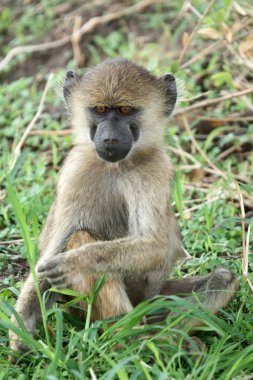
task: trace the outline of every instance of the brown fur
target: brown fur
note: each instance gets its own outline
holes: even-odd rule
[[[163,82],[129,61],[119,60],[104,63],[94,69],[83,78],[74,81],[68,105],[70,119],[75,132],[76,146],[69,154],[61,171],[57,189],[57,195],[40,237],[40,260],[38,265],[40,286],[42,292],[49,288],[50,284],[57,287],[69,287],[81,293],[89,294],[97,278],[103,273],[107,274],[106,280],[93,306],[92,320],[102,319],[128,312],[137,304],[158,294],[175,294],[195,292],[206,292],[203,300],[214,312],[228,303],[234,293],[236,282],[230,271],[221,268],[208,276],[179,280],[166,280],[176,261],[187,257],[182,247],[179,232],[170,204],[170,189],[173,176],[173,169],[162,142],[163,127],[167,122],[168,102],[176,95],[164,90]],[[89,136],[90,123],[87,108],[96,105],[127,105],[141,107],[140,130],[140,137],[125,160],[114,163],[103,161],[97,155],[94,145]],[[40,315],[40,311],[31,274],[23,287],[16,308],[32,335]],[[10,345],[13,350],[21,352],[28,348],[19,343],[16,335],[10,331]],[[49,301],[49,305],[55,301],[53,297]],[[221,291],[211,293],[212,289]]]
[[[91,319],[92,321],[105,319],[131,311],[132,307],[127,296],[123,282],[118,278],[114,278],[108,275],[92,306],[92,314]],[[73,233],[68,241],[67,246],[67,250],[78,248],[86,244],[91,243],[97,241],[88,232],[82,231],[78,231]],[[82,294],[89,295],[93,288],[99,276],[87,275],[83,280],[79,282],[74,290]],[[81,303],[80,307],[81,306],[85,309],[86,305]],[[120,298],[120,302],[116,302],[119,300]]]

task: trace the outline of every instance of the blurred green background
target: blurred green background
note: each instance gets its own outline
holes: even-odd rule
[[[51,0],[35,1],[7,0],[0,3],[0,133],[2,153],[0,159],[0,358],[1,371],[0,379],[44,378],[49,379],[101,379],[250,379],[253,371],[252,292],[242,273],[242,226],[248,239],[245,252],[249,261],[249,278],[253,281],[252,234],[250,229],[253,219],[253,107],[252,102],[253,84],[253,7],[250,1],[217,0],[213,1],[83,1],[75,0],[65,1]],[[178,317],[174,312],[150,337],[148,327],[140,327],[138,323],[144,315],[165,306],[159,298],[152,305],[142,305],[118,322],[121,329],[115,330],[105,322],[98,322],[84,331],[84,326],[70,319],[60,306],[48,317],[52,348],[47,348],[43,328],[39,326],[35,339],[25,336],[32,350],[31,356],[18,366],[10,365],[6,358],[9,353],[7,331],[10,323],[9,316],[28,270],[27,235],[35,253],[38,236],[53,199],[59,169],[72,145],[70,126],[65,115],[62,93],[62,81],[66,70],[72,68],[82,73],[105,58],[128,58],[144,66],[156,75],[172,72],[177,80],[179,95],[177,108],[163,135],[176,170],[172,203],[180,225],[184,244],[193,258],[175,269],[174,276],[201,275],[209,272],[218,266],[225,266],[233,270],[240,279],[240,290],[228,309],[218,318],[205,311],[193,308],[190,313],[206,321],[198,333],[207,347],[200,351],[188,337],[192,350],[186,352],[182,342],[188,330],[178,330]],[[15,148],[37,112],[45,86],[51,73],[53,73],[42,111],[21,150],[13,167]],[[243,227],[235,180],[239,183],[245,214]],[[171,300],[166,303],[171,310],[186,309],[180,300]],[[105,332],[101,337],[98,331],[102,324]],[[9,178],[9,195],[5,185]]]

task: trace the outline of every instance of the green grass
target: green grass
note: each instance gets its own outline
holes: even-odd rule
[[[48,310],[44,309],[46,294],[40,297],[43,319],[34,337],[30,337],[21,321],[16,333],[31,349],[30,355],[14,365],[8,363],[8,328],[15,329],[10,320],[24,277],[25,262],[28,261],[36,279],[34,267],[36,261],[38,236],[52,202],[59,169],[72,145],[70,135],[30,135],[13,170],[9,169],[13,156],[13,152],[25,129],[36,113],[45,83],[53,65],[56,74],[45,103],[43,112],[34,129],[56,131],[68,127],[59,93],[61,78],[66,67],[74,67],[71,45],[67,45],[61,55],[63,62],[52,63],[51,51],[43,56],[22,54],[14,58],[2,73],[0,92],[0,132],[2,152],[0,162],[0,379],[130,379],[175,379],[180,380],[249,379],[253,372],[253,299],[251,290],[243,277],[241,268],[242,242],[240,208],[233,184],[234,177],[238,176],[245,203],[246,215],[246,228],[253,223],[253,148],[253,121],[229,121],[225,118],[252,116],[252,96],[232,99],[187,115],[191,128],[199,145],[213,163],[226,174],[228,180],[207,171],[210,167],[202,156],[194,147],[179,117],[172,119],[165,132],[165,140],[176,171],[173,189],[173,205],[180,227],[185,248],[192,255],[192,259],[174,269],[174,277],[205,274],[220,266],[230,268],[240,279],[240,289],[228,308],[217,317],[211,314],[200,305],[188,305],[185,299],[159,297],[139,305],[130,313],[112,321],[80,321],[66,313],[66,305],[58,305]],[[183,33],[190,34],[198,20],[196,12],[183,12],[183,2],[170,1],[168,5],[158,5],[132,17],[112,23],[83,38],[83,45],[88,67],[105,58],[123,56],[144,65],[156,75],[173,72],[180,83],[181,98],[189,98],[207,91],[209,99],[247,88],[253,79],[251,70],[247,63],[238,63],[236,52],[247,39],[252,25],[250,14],[253,10],[250,1],[240,1],[241,7],[247,11],[245,16],[241,16],[229,0],[215,1],[209,13],[202,21],[199,29],[211,28],[221,34],[224,43],[186,67],[179,64]],[[72,32],[64,14],[51,12],[62,2],[43,0],[39,4],[12,8],[11,1],[0,17],[1,47],[0,51],[2,58],[14,46],[40,42],[49,38],[51,31],[64,26],[67,32]],[[206,350],[200,350],[189,336],[187,327],[178,327],[185,316],[190,319],[198,317],[205,322],[198,330],[197,335],[206,345]],[[194,57],[215,41],[196,32],[184,57],[183,64]],[[153,314],[162,309],[172,311],[163,322],[150,325],[141,325],[142,317]],[[99,10],[90,5],[83,15],[83,22],[93,15],[100,15]],[[200,116],[225,120],[215,127],[207,121],[201,122]],[[206,3],[195,0],[190,4],[203,15]],[[237,24],[242,27],[227,41],[226,30]],[[89,312],[101,282],[87,300]],[[249,276],[252,280],[253,261],[251,253],[249,257]],[[229,148],[235,149],[223,159],[218,156]],[[193,348],[189,353],[184,350],[185,340]],[[68,13],[84,3],[81,2],[69,8]],[[179,107],[188,106],[193,102],[182,101]],[[74,305],[83,295],[74,294]],[[109,5],[104,5],[103,11],[110,12]],[[202,169],[194,169],[197,161]],[[252,233],[249,250],[252,254]],[[11,29],[7,27],[11,23],[15,26]]]

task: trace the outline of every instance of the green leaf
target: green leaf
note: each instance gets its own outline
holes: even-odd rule
[[[37,260],[35,248],[31,238],[28,226],[26,222],[26,218],[23,212],[21,205],[14,189],[11,182],[10,177],[8,177],[7,180],[7,191],[9,200],[13,207],[14,213],[20,228],[21,234],[24,240],[25,245],[28,256],[29,262],[31,266],[34,266]]]
[[[219,128],[215,128],[212,132],[210,132],[204,143],[203,149],[205,152],[210,148],[213,141],[223,130],[227,130],[227,127],[217,127]]]
[[[211,78],[213,82],[216,87],[220,87],[226,84],[230,87],[232,88],[234,87],[233,82],[232,76],[231,73],[224,71],[212,75]]]

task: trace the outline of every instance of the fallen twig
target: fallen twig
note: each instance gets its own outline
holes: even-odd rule
[[[22,239],[17,239],[15,240],[10,240],[4,241],[0,241],[0,246],[2,246],[14,244],[20,244],[24,242],[24,240]]]
[[[216,161],[220,161],[227,157],[231,154],[236,151],[241,147],[242,143],[238,144],[237,144],[230,147],[222,152],[216,157]]]
[[[180,66],[181,64],[185,54],[189,47],[190,43],[191,42],[199,27],[203,19],[208,13],[211,8],[216,0],[211,0],[204,12],[199,19],[192,32],[189,37],[187,44],[184,47],[181,53],[178,61],[179,63]]]
[[[233,122],[244,122],[253,121],[253,116],[236,116],[226,117],[222,118],[208,117],[201,115],[195,115],[195,117],[201,120],[217,124],[217,127],[221,126],[223,124]],[[239,130],[239,127],[238,128]]]
[[[69,42],[70,42],[71,38],[70,36],[66,36],[59,40],[44,43],[40,44],[25,46],[18,46],[11,49],[4,59],[0,62],[0,70],[3,70],[5,66],[7,66],[12,59],[16,56],[22,53],[22,54],[36,52],[46,51],[46,50],[58,48],[65,45]]]
[[[74,32],[77,33],[81,36],[88,33],[92,32],[95,28],[99,26],[129,15],[139,12],[152,5],[165,2],[165,0],[144,0],[133,5],[129,7],[124,8],[118,11],[105,15],[93,17],[84,24],[80,29]],[[17,55],[23,53],[28,53],[35,52],[44,51],[61,47],[71,42],[72,34],[55,41],[39,44],[27,46],[21,46],[11,49],[4,59],[0,63],[0,71]]]
[[[212,169],[208,167],[206,167],[192,156],[189,152],[184,151],[180,146],[177,148],[171,146],[167,146],[167,149],[181,158],[184,157],[188,159],[195,164],[193,165],[186,165],[184,164],[179,166],[179,168],[184,170],[203,169],[205,173],[206,172],[212,174],[220,176],[220,170],[216,168],[217,169]],[[247,183],[249,182],[248,179],[242,176],[237,174],[233,174],[233,178],[240,181]]]
[[[216,104],[223,101],[237,97],[240,97],[249,94],[253,93],[253,87],[251,87],[242,91],[235,92],[218,98],[213,99],[209,99],[205,100],[193,105],[183,108],[177,109],[174,114],[175,115],[183,114],[199,108],[201,108],[215,104]]]
[[[97,378],[93,369],[91,368],[89,368],[89,371],[91,376],[91,380],[97,380]]]
[[[201,60],[199,59],[205,56],[214,50],[218,48],[219,45],[223,44],[224,41],[223,40],[219,40],[206,47],[205,49],[201,50],[199,54],[195,55],[194,56],[194,57],[188,60],[188,61],[181,65],[181,69],[184,69],[193,64],[197,61]]]
[[[207,205],[212,203],[220,199],[224,198],[224,196],[222,196],[222,194],[219,195],[213,198],[208,199],[203,202],[203,199],[201,203],[190,208],[187,208],[183,210],[184,215],[187,215],[189,219],[189,217],[192,210],[193,211],[200,209],[204,204]],[[178,217],[180,216],[180,213],[176,213],[175,216]]]
[[[241,214],[242,236],[242,269],[244,278],[245,278],[249,285],[253,293],[253,285],[251,281],[248,276],[248,263],[249,245],[250,227],[250,223],[247,234],[247,238],[246,239],[245,228],[245,213],[243,197],[241,192],[240,187],[237,181],[235,181],[235,184],[239,200],[241,210]]]
[[[207,194],[209,192],[209,188],[206,188],[206,184],[202,184],[203,187],[201,187],[198,185],[194,185],[191,183],[185,183],[184,186],[185,189],[188,190],[194,191],[198,191],[202,193]]]
[[[77,68],[82,67],[82,66],[84,63],[84,55],[81,49],[80,43],[81,37],[80,29],[82,21],[82,17],[79,15],[77,15],[75,19],[75,22],[73,32],[71,39],[73,51],[75,65]]]
[[[186,116],[184,116],[182,117],[183,121],[183,124],[193,144],[198,151],[211,168],[217,172],[217,174],[226,180],[227,180],[227,175],[224,173],[214,164],[213,163],[206,154],[201,148],[195,138],[191,130],[187,120]]]
[[[184,156],[185,157],[189,159],[189,160],[195,164],[200,168],[202,167],[201,163],[193,156],[189,153],[183,150],[180,146],[177,148],[175,148],[169,145],[168,147],[167,145],[167,149],[180,157]]]
[[[210,91],[206,91],[206,92],[199,94],[190,98],[184,98],[180,99],[180,102],[190,102],[198,99],[202,97],[204,97],[210,93]]]
[[[62,130],[34,130],[30,132],[30,135],[46,135],[59,136],[63,136],[68,135],[72,133],[72,129],[66,129]]]
[[[18,158],[21,152],[22,147],[24,144],[31,130],[35,124],[39,117],[42,112],[47,93],[49,89],[52,79],[54,75],[53,73],[50,73],[49,77],[42,95],[38,109],[34,117],[26,129],[22,137],[16,147],[14,151],[14,156],[10,167],[11,171],[15,165]]]

